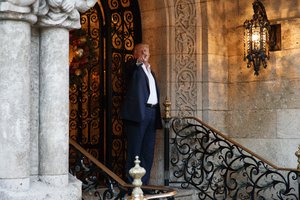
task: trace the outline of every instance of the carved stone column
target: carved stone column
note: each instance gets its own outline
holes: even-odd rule
[[[78,11],[85,7],[86,9],[94,5],[96,1],[91,4],[90,1],[76,0],[76,4],[74,0],[45,0],[40,2],[38,27],[40,25],[40,81],[40,123],[39,144],[40,148],[39,157],[39,168],[40,180],[46,183],[57,186],[63,186],[68,184],[68,174],[69,120],[69,33],[69,29],[80,28],[80,15]]]
[[[68,39],[69,35],[67,29],[59,28],[45,28],[41,30],[40,39],[40,122],[39,147],[39,172],[41,180],[54,185],[61,186],[68,184],[68,157],[69,117],[68,101],[69,99],[68,92],[69,88],[68,59]]]
[[[37,19],[35,13],[37,4],[36,0],[24,0],[20,1],[9,0],[0,2],[0,74],[0,159],[0,190],[2,195],[3,191],[12,191],[17,192],[29,190],[30,182],[30,131],[29,127],[30,121],[30,63],[31,24],[35,23]]]

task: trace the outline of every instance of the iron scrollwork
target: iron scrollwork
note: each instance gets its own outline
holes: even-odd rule
[[[104,160],[104,156],[105,152],[104,147],[104,128],[103,124],[104,118],[104,107],[99,103],[102,103],[104,98],[103,90],[100,85],[103,84],[103,77],[101,72],[103,65],[100,61],[104,56],[100,53],[100,49],[104,46],[101,40],[102,34],[100,30],[104,27],[102,17],[103,16],[99,15],[100,8],[98,4],[81,15],[81,22],[82,28],[78,30],[75,30],[70,33],[70,54],[72,55],[70,61],[70,88],[69,92],[70,102],[70,137],[82,145],[91,152],[94,156],[100,160]]]
[[[241,147],[225,138],[220,134],[193,118],[182,118],[180,119],[174,119],[171,124],[171,130],[174,134],[171,140],[171,156],[170,158],[172,175],[170,183],[180,183],[182,188],[195,187],[198,191],[198,195],[199,199],[248,199],[255,200],[259,199],[263,200],[268,199],[282,199],[299,200],[298,180],[300,172],[295,169],[290,171],[276,169],[264,161],[249,153]]]
[[[70,71],[70,137],[76,141],[95,156],[99,160],[110,166],[120,177],[125,175],[123,167],[126,161],[125,153],[126,151],[126,140],[122,128],[123,125],[119,115],[120,106],[124,95],[124,85],[122,73],[124,75],[124,63],[132,58],[132,52],[134,45],[141,40],[141,34],[140,15],[138,2],[133,0],[100,0],[95,6],[86,12],[81,14],[81,30],[72,31],[70,39],[70,49],[73,56],[71,56]]]
[[[70,173],[77,177],[82,183],[82,200],[91,200],[89,199],[98,200],[108,200],[112,199],[117,200],[133,199],[132,194],[136,186],[127,183],[122,180],[114,173],[108,168],[96,159],[92,154],[85,150],[77,143],[71,139],[70,144],[69,152],[70,156],[69,163],[70,161],[69,169]],[[174,189],[158,186],[141,186],[141,188],[145,194],[144,199],[162,199],[174,200],[174,196],[176,193]]]
[[[83,200],[92,198],[93,199],[103,200],[116,199],[124,199],[124,198],[128,190],[122,187],[114,180],[98,167],[90,160],[86,157],[79,151],[75,148],[70,145],[70,173],[72,174],[82,181]]]
[[[106,149],[111,149],[111,156],[108,160],[114,172],[121,176],[125,176],[124,166],[126,159],[124,152],[126,152],[126,138],[123,132],[123,123],[120,117],[120,109],[124,94],[125,94],[125,83],[123,79],[125,72],[124,64],[133,57],[132,52],[135,44],[141,41],[141,35],[140,15],[138,1],[130,0],[109,0],[105,1],[110,11],[110,35],[111,41],[107,41],[111,48],[111,54],[106,56],[110,57],[111,63],[111,67],[106,71],[110,75],[107,81],[111,84],[111,88],[108,92],[108,96],[111,96],[111,101],[108,102],[111,113],[111,125],[108,137],[111,142]]]

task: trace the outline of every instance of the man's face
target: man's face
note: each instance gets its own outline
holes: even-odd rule
[[[150,55],[149,48],[145,47],[143,47],[142,50],[142,55],[141,55],[143,59],[143,61],[147,63],[149,59]]]
[[[136,53],[135,57],[140,61],[144,63],[148,63],[148,62],[150,55],[149,48],[146,46],[141,46],[136,52]]]

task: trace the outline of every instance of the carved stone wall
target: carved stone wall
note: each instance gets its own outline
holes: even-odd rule
[[[195,2],[194,0],[176,0],[174,4],[175,16],[175,37],[175,65],[171,74],[172,76],[171,78],[174,83],[174,93],[172,94],[174,106],[177,110],[175,115],[183,116],[190,115],[195,116],[197,113],[197,100],[198,94],[200,98],[202,97],[198,93],[197,86],[198,79],[197,75],[196,44],[196,37],[197,31],[196,26],[197,16]]]

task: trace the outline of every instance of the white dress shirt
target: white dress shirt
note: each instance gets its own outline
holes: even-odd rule
[[[153,75],[152,76],[150,65],[147,66],[143,63],[141,67],[142,67],[145,73],[148,78],[149,82],[150,94],[148,99],[147,104],[152,104],[154,105],[158,103],[158,99],[157,94],[155,81]]]

